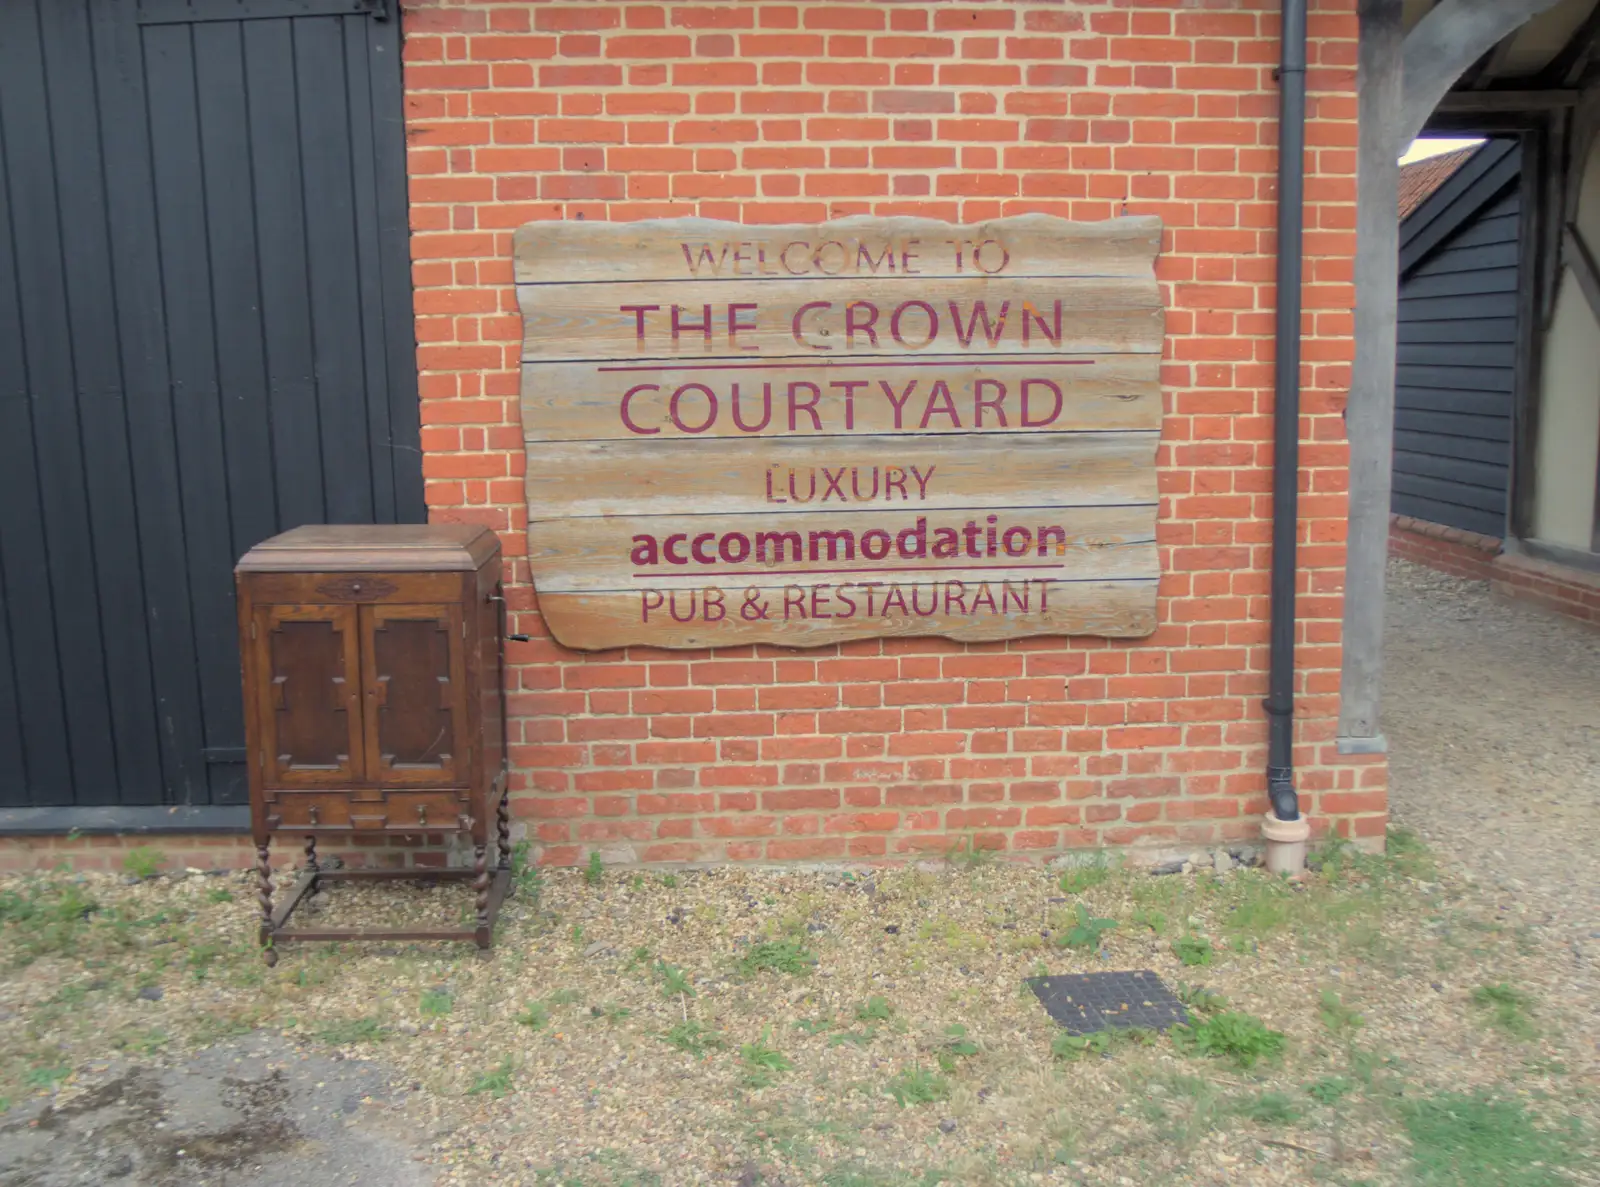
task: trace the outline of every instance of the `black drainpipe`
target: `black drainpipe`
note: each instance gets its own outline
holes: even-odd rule
[[[1302,261],[1306,100],[1307,0],[1282,0],[1278,177],[1272,561],[1270,593],[1270,647],[1269,690],[1265,706],[1269,721],[1268,792],[1274,816],[1285,821],[1300,818],[1293,768],[1293,704],[1299,451],[1299,385],[1302,302]]]

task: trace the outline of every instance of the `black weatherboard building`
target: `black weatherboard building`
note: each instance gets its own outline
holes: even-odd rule
[[[1392,508],[1395,513],[1496,538],[1507,535],[1517,344],[1521,147],[1515,140],[1490,140],[1477,148],[1409,166],[1402,182]]]

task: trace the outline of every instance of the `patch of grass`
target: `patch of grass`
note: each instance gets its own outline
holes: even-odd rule
[[[831,1037],[828,1044],[830,1048],[847,1044],[862,1048],[869,1046],[877,1037],[877,1028],[869,1025],[864,1027],[860,1030],[849,1030],[843,1031]]]
[[[1134,1046],[1152,1046],[1158,1037],[1157,1031],[1140,1027],[1118,1028],[1109,1027],[1086,1035],[1073,1035],[1064,1031],[1057,1034],[1052,1041],[1051,1054],[1058,1059],[1071,1060],[1092,1056],[1109,1058],[1119,1051]]]
[[[1411,1153],[1417,1180],[1428,1187],[1554,1187],[1572,1182],[1563,1171],[1579,1160],[1579,1133],[1571,1126],[1559,1128],[1540,1125],[1521,1102],[1481,1091],[1474,1093],[1444,1092],[1403,1105],[1402,1117],[1412,1144]]]
[[[568,988],[563,988],[554,991],[543,999],[547,1005],[553,1007],[574,1004],[581,1001],[581,995],[578,991]]]
[[[1188,1053],[1199,1056],[1227,1058],[1240,1068],[1249,1069],[1262,1059],[1275,1059],[1283,1053],[1287,1039],[1282,1032],[1269,1029],[1260,1019],[1242,1012],[1224,1011],[1191,1026],[1178,1026],[1171,1029],[1175,1045]]]
[[[610,1025],[616,1025],[632,1015],[632,1010],[617,1003],[608,1002],[597,1006],[592,1006],[590,1010],[590,1018],[602,1019]]]
[[[950,1082],[943,1076],[919,1067],[904,1068],[885,1085],[885,1093],[895,1099],[903,1108],[946,1100],[950,1093]]]
[[[1332,1034],[1348,1042],[1364,1024],[1364,1016],[1351,1008],[1344,1005],[1336,992],[1326,988],[1321,991],[1319,1001],[1319,1015],[1326,1029]]]
[[[1207,966],[1211,964],[1214,950],[1210,940],[1203,936],[1189,935],[1174,940],[1172,944],[1173,951],[1183,965],[1188,967]]]
[[[536,1031],[544,1028],[550,1021],[550,1008],[544,1001],[533,1001],[527,1006],[522,1014],[517,1016],[516,1021],[519,1025],[525,1026]]]
[[[835,1024],[830,1015],[823,1015],[813,1019],[800,1019],[795,1024],[796,1029],[803,1035],[810,1037],[833,1028]]]
[[[1088,862],[1068,868],[1062,875],[1058,884],[1063,893],[1071,895],[1080,895],[1107,882],[1111,876],[1111,871],[1105,851],[1098,851]]]
[[[892,1018],[894,1011],[893,1007],[886,997],[879,995],[872,995],[867,1001],[858,1006],[856,1016],[859,1021],[868,1022],[888,1022]]]
[[[600,885],[603,879],[603,861],[598,850],[591,850],[583,874],[583,878],[586,884],[592,887]]]
[[[1294,909],[1293,892],[1283,880],[1258,871],[1242,870],[1232,880],[1237,887],[1237,900],[1225,918],[1224,926],[1240,937],[1260,937],[1283,928],[1291,921]]]
[[[677,875],[669,873],[665,873],[660,876],[660,883],[663,888],[670,889],[674,889],[678,887],[679,883],[679,879]]]
[[[58,1083],[71,1075],[72,1067],[65,1065],[45,1065],[31,1068],[23,1076],[23,1086],[33,1090],[45,1090],[52,1089]]]
[[[687,1019],[672,1027],[662,1035],[663,1040],[679,1050],[699,1055],[709,1050],[723,1048],[727,1044],[717,1031],[695,1020]]]
[[[486,1093],[499,1100],[511,1090],[514,1067],[511,1060],[508,1056],[500,1062],[493,1070],[483,1073],[476,1077],[468,1092],[473,1095]]]
[[[1397,872],[1406,877],[1424,881],[1433,881],[1438,874],[1432,852],[1416,833],[1404,827],[1391,827],[1387,832],[1384,860]]]
[[[442,1017],[449,1014],[453,1007],[453,995],[447,990],[437,988],[426,990],[420,995],[419,1006],[421,1014],[425,1017]]]
[[[738,960],[738,968],[741,974],[748,976],[761,971],[783,972],[792,975],[804,975],[809,973],[817,962],[817,958],[803,939],[788,938],[779,940],[765,941],[754,945]]]
[[[234,894],[226,888],[211,888],[206,891],[206,902],[213,904],[220,904],[234,901]]]
[[[25,967],[43,956],[75,951],[88,926],[89,918],[100,907],[75,881],[50,881],[28,882],[21,891],[0,890],[0,939],[5,941],[3,949],[8,950],[12,967]],[[131,942],[131,924],[116,933]]]
[[[1332,1106],[1355,1088],[1353,1082],[1345,1077],[1334,1075],[1322,1077],[1305,1085],[1304,1090],[1312,1099],[1325,1106]]]
[[[1301,1114],[1299,1109],[1286,1093],[1275,1091],[1265,1091],[1255,1096],[1236,1100],[1231,1105],[1232,1111],[1237,1115],[1262,1125],[1289,1125],[1298,1120]]]
[[[390,1037],[389,1031],[375,1017],[331,1021],[321,1026],[315,1033],[319,1040],[330,1045],[341,1046],[380,1042]]]
[[[688,974],[681,968],[670,964],[662,960],[657,960],[655,967],[656,974],[661,979],[663,992],[666,997],[671,998],[680,996],[691,997],[698,996]]]
[[[774,1082],[778,1076],[792,1068],[792,1061],[779,1050],[768,1045],[770,1030],[764,1030],[761,1039],[755,1042],[743,1044],[740,1049],[740,1057],[747,1070],[747,1078],[753,1086],[764,1087]]]
[[[123,867],[126,873],[144,879],[153,878],[167,861],[166,855],[161,851],[152,847],[139,846],[129,850],[124,856]]]
[[[1061,935],[1059,942],[1064,947],[1091,949],[1098,948],[1104,932],[1114,929],[1118,925],[1114,920],[1092,917],[1082,903],[1078,903],[1076,907],[1077,923]]]
[[[1530,1016],[1530,997],[1505,981],[1495,984],[1478,986],[1472,991],[1471,1000],[1473,1005],[1486,1012],[1493,1025],[1516,1038],[1524,1040],[1531,1039],[1537,1032]]]

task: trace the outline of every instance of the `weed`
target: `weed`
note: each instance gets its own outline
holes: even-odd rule
[[[1108,881],[1111,875],[1106,853],[1098,851],[1089,862],[1069,868],[1064,872],[1059,881],[1059,887],[1063,893],[1071,895],[1080,895]]]
[[[632,1010],[613,1002],[608,1002],[598,1006],[592,1006],[590,1010],[591,1018],[602,1019],[610,1025],[616,1025],[631,1016]]]
[[[1364,1025],[1364,1018],[1360,1013],[1342,1003],[1338,993],[1326,988],[1321,991],[1319,1003],[1319,1015],[1324,1025],[1331,1034],[1347,1041]]]
[[[667,889],[674,889],[678,887],[679,881],[677,875],[669,873],[660,875],[660,882],[661,886]]]
[[[919,1067],[904,1068],[885,1085],[885,1093],[895,1099],[902,1108],[946,1100],[951,1092],[948,1080],[943,1076]]]
[[[543,889],[543,879],[540,869],[532,858],[530,841],[522,840],[513,845],[511,858],[512,878],[516,893],[528,906],[537,906]]]
[[[437,988],[424,991],[420,997],[419,1007],[421,1014],[425,1017],[441,1017],[450,1013],[453,1007],[453,995],[447,990]]]
[[[494,1070],[478,1075],[469,1090],[469,1094],[481,1094],[486,1093],[498,1100],[512,1089],[513,1064],[508,1056],[498,1064]]]
[[[1175,939],[1172,945],[1173,951],[1183,965],[1188,967],[1207,966],[1211,964],[1214,950],[1210,940],[1202,936],[1190,935]]]
[[[976,871],[987,867],[993,863],[997,856],[997,851],[989,848],[976,848],[975,839],[969,839],[964,842],[958,842],[944,854],[946,861],[954,865],[964,866],[970,871]]]
[[[166,855],[160,850],[150,847],[140,846],[130,850],[124,855],[123,866],[126,873],[144,879],[153,878],[167,861]]]
[[[1250,1068],[1263,1058],[1270,1059],[1280,1056],[1286,1046],[1284,1033],[1270,1029],[1256,1017],[1240,1012],[1222,1012],[1193,1025],[1174,1027],[1172,1032],[1176,1046],[1194,1055],[1228,1058],[1241,1068]]]
[[[1444,1092],[1403,1106],[1404,1124],[1412,1144],[1411,1153],[1419,1182],[1430,1187],[1480,1187],[1486,1183],[1502,1187],[1555,1187],[1572,1181],[1562,1170],[1578,1160],[1576,1130],[1541,1127],[1520,1101],[1502,1099],[1487,1091],[1472,1093]]]
[[[533,1030],[543,1029],[549,1022],[550,1018],[549,1006],[541,1001],[536,1001],[529,1004],[523,1013],[516,1018],[516,1022]]]
[[[981,1049],[979,1045],[969,1037],[966,1026],[957,1022],[945,1027],[945,1037],[936,1052],[936,1059],[942,1071],[948,1074],[954,1071],[958,1059],[978,1055]]]
[[[856,1016],[859,1021],[868,1022],[887,1022],[891,1019],[894,1012],[893,1007],[886,998],[880,995],[873,995],[864,1003],[857,1007]]]
[[[215,904],[225,903],[234,901],[234,894],[225,888],[212,888],[207,890],[205,897],[208,903]]]
[[[389,1037],[389,1031],[376,1018],[366,1017],[355,1019],[338,1020],[326,1023],[316,1031],[316,1038],[329,1045],[340,1046],[381,1042]]]
[[[631,972],[635,969],[650,962],[654,955],[649,948],[644,946],[637,946],[632,951],[624,967],[623,972]]]
[[[1077,923],[1062,935],[1059,942],[1063,947],[1097,949],[1103,933],[1117,927],[1116,921],[1109,919],[1092,917],[1082,903],[1076,904]]]
[[[1472,991],[1471,998],[1473,1004],[1483,1010],[1488,1011],[1492,1024],[1519,1039],[1531,1039],[1537,1031],[1530,1017],[1530,997],[1505,982],[1495,984],[1479,986]]]
[[[644,875],[635,873],[629,880],[629,886],[632,891],[643,891],[645,883]]]
[[[1075,1035],[1065,1032],[1058,1033],[1052,1041],[1052,1055],[1061,1059],[1074,1060],[1087,1056],[1110,1057],[1118,1051],[1131,1046],[1150,1046],[1156,1041],[1157,1031],[1138,1027],[1119,1028],[1110,1027],[1083,1035]]]
[[[767,941],[754,945],[738,962],[738,971],[747,976],[762,971],[772,971],[798,975],[808,974],[816,964],[817,959],[804,940],[791,938],[774,941]]]
[[[1343,1076],[1326,1076],[1305,1085],[1305,1093],[1320,1104],[1331,1106],[1355,1088],[1353,1082]]]
[[[1286,1093],[1274,1091],[1265,1091],[1256,1096],[1238,1100],[1232,1103],[1232,1111],[1238,1115],[1263,1125],[1289,1125],[1300,1118],[1300,1110]]]
[[[768,1045],[770,1030],[764,1030],[760,1040],[742,1045],[740,1049],[741,1060],[748,1070],[748,1078],[753,1086],[764,1087],[775,1081],[778,1076],[792,1068],[792,1062],[780,1051]]]
[[[794,1025],[801,1034],[809,1037],[833,1028],[834,1023],[831,1017],[826,1014],[814,1019],[800,1019]]]
[[[1226,1009],[1228,1001],[1225,995],[1203,986],[1180,982],[1177,993],[1179,1000],[1192,1009],[1213,1013]]]
[[[677,1049],[694,1054],[701,1054],[709,1050],[721,1048],[726,1045],[721,1035],[715,1030],[695,1020],[686,1019],[672,1027],[662,1035],[663,1040]]]
[[[697,995],[689,976],[685,971],[662,960],[657,960],[654,971],[661,978],[664,995],[669,998],[680,996],[693,997]]]
[[[1160,935],[1166,930],[1168,921],[1167,917],[1162,911],[1145,908],[1138,908],[1131,914],[1131,922],[1136,926],[1148,927],[1153,934]]]
[[[568,988],[561,988],[548,995],[544,1000],[551,1007],[575,1004],[581,1000],[581,995],[578,991]]]
[[[586,884],[592,887],[600,885],[603,878],[603,863],[599,850],[591,850],[584,870],[583,877]]]

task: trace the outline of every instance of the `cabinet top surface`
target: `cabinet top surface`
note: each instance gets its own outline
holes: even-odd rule
[[[499,539],[491,529],[478,525],[440,523],[423,525],[305,525],[265,540],[248,551],[236,567],[237,572],[381,570],[388,571],[475,571],[500,553]]]

